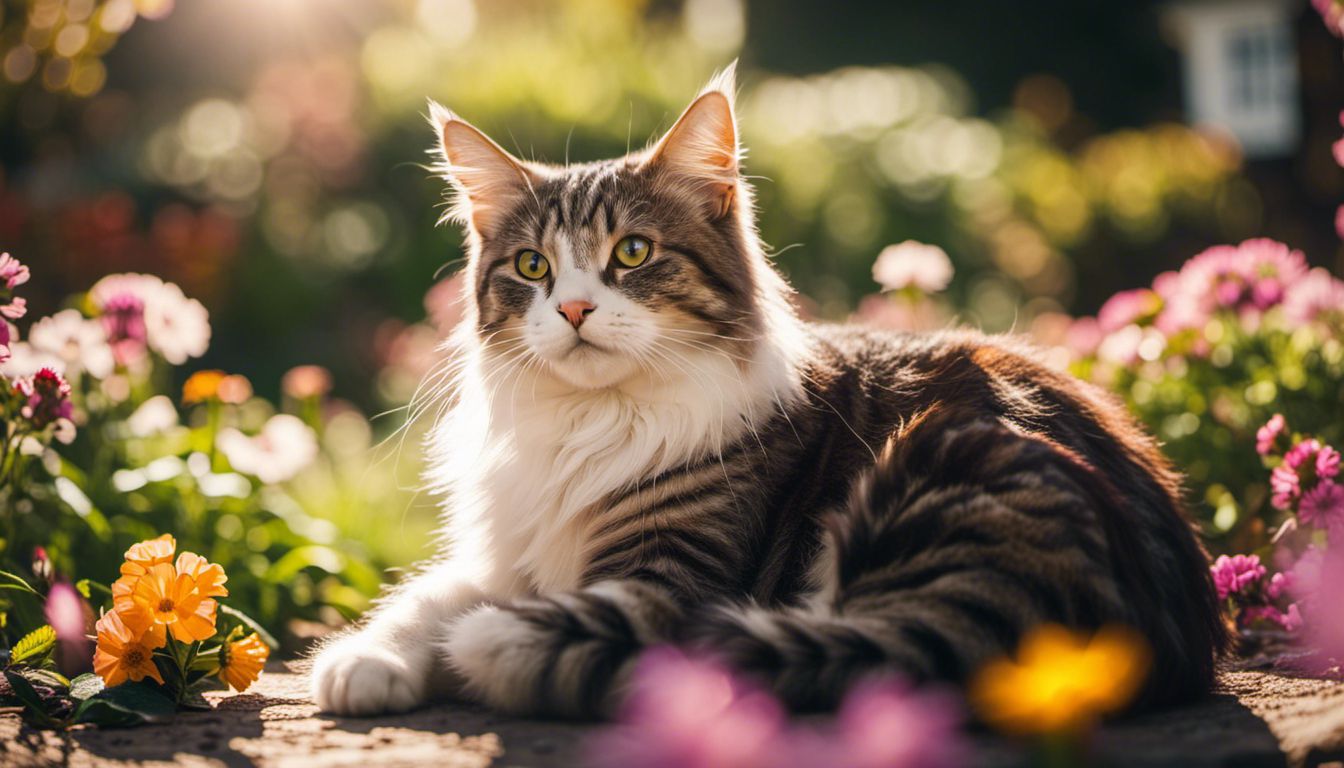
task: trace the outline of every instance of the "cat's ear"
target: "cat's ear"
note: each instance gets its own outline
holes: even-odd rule
[[[439,160],[435,169],[456,188],[457,198],[446,217],[465,223],[470,222],[478,231],[491,231],[508,210],[527,195],[538,178],[536,171],[510,154],[487,136],[443,106],[431,101],[429,105],[430,121],[438,136],[438,147],[433,152]]]
[[[734,110],[736,60],[708,83],[699,96],[685,111],[673,126],[655,145],[646,163],[650,166],[660,166],[671,173],[692,181],[703,190],[716,217],[721,217],[731,210],[739,176],[740,150]]]

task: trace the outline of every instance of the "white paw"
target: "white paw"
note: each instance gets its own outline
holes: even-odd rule
[[[444,648],[451,668],[463,677],[468,690],[491,706],[501,710],[520,711],[527,710],[534,690],[534,682],[542,671],[539,665],[548,660],[548,655],[542,651],[546,640],[544,632],[510,612],[493,606],[483,606],[464,615],[452,623]]]
[[[322,650],[317,657],[311,675],[312,694],[315,702],[324,712],[340,715],[373,715],[382,713],[407,711],[424,702],[427,694],[429,671],[423,663],[417,664],[380,646],[383,642],[356,633]]]

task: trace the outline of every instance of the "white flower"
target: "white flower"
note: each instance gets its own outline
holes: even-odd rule
[[[102,379],[111,374],[114,367],[113,355],[100,322],[85,318],[78,310],[68,309],[40,320],[33,325],[29,333],[29,342],[34,349],[60,357],[66,364],[65,374],[67,379],[75,379],[81,371],[86,371],[95,378]]]
[[[218,433],[216,443],[235,471],[252,475],[267,484],[283,482],[292,478],[312,463],[318,452],[317,436],[302,420],[288,413],[270,417],[258,435],[250,437],[233,428],[225,428]]]
[[[17,378],[35,375],[41,368],[49,368],[60,374],[65,374],[66,364],[63,359],[49,352],[37,349],[27,342],[16,342],[10,345],[10,358],[0,365],[0,374],[12,380]]]
[[[208,312],[198,300],[187,298],[178,286],[172,283],[163,283],[145,303],[145,320],[147,341],[150,347],[162,355],[165,360],[174,365],[185,363],[188,358],[201,356],[207,351],[211,335]]]
[[[179,418],[171,399],[163,395],[157,395],[147,400],[127,418],[126,425],[131,435],[142,438],[164,432],[179,424]]]
[[[879,255],[873,266],[872,272],[874,280],[879,283],[884,291],[901,290],[912,286],[925,293],[935,293],[944,290],[951,280],[954,272],[953,265],[944,250],[937,246],[908,240],[901,243],[887,246]]]

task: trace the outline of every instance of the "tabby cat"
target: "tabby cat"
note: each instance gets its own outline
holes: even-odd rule
[[[1040,364],[1038,355],[1018,342],[961,331],[916,336],[802,322],[791,307],[791,291],[765,256],[754,225],[752,191],[742,177],[732,69],[716,77],[655,145],[617,160],[559,167],[518,160],[455,114],[431,104],[441,170],[457,194],[449,215],[467,228],[469,306],[454,341],[456,366],[431,438],[432,485],[445,496],[444,553],[388,593],[361,627],[327,643],[315,658],[312,682],[316,702],[327,712],[356,715],[406,710],[439,695],[468,695],[501,710],[538,715],[594,717],[612,711],[641,649],[672,642],[712,655],[755,677],[794,708],[829,708],[861,676],[893,672],[917,680],[962,681],[986,659],[1012,651],[1024,631],[1045,621],[1086,629],[1119,622],[1139,629],[1155,654],[1145,702],[1173,702],[1206,692],[1226,639],[1201,546],[1181,507],[1180,478],[1126,412],[1103,392]]]

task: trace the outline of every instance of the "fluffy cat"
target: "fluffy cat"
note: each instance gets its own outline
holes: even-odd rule
[[[765,256],[755,229],[751,189],[742,178],[731,69],[714,80],[654,146],[613,161],[558,167],[518,160],[457,116],[432,104],[442,172],[457,194],[449,215],[467,228],[469,307],[454,342],[459,368],[431,440],[432,482],[444,496],[445,552],[388,593],[362,626],[324,645],[314,661],[312,692],[322,709],[346,715],[406,710],[439,695],[469,695],[503,711],[563,716],[601,716],[617,703],[635,656],[651,644],[680,643],[720,658],[762,681],[794,708],[829,707],[865,674],[893,672],[918,680],[962,680],[988,658],[1011,651],[1024,630],[1044,621],[1088,629],[1117,621],[1141,630],[1155,654],[1146,702],[1172,702],[1206,692],[1225,637],[1202,548],[1180,505],[1180,479],[1122,407],[1093,387],[1045,367],[1019,343],[963,331],[919,336],[802,323],[791,308],[789,289]]]

